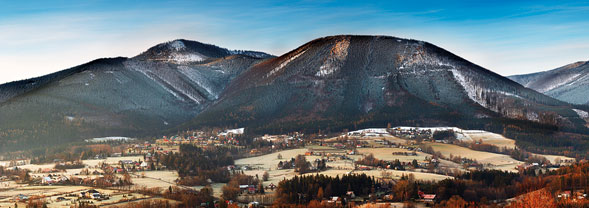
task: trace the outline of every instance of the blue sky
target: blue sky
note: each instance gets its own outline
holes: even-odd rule
[[[589,60],[589,2],[541,1],[330,1],[160,1],[139,0],[135,1],[5,1],[0,4],[0,83],[43,75],[87,62],[100,57],[133,56],[158,43],[180,38],[190,39],[213,44],[232,49],[258,50],[280,55],[310,40],[323,36],[341,34],[361,34],[386,35],[423,40],[435,44],[469,60],[502,75],[520,74],[550,69],[580,60]]]

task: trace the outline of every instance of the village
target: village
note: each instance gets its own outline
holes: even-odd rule
[[[226,148],[240,156],[233,164],[221,167],[233,175],[240,174],[251,177],[250,182],[237,184],[238,192],[235,198],[225,202],[242,206],[267,206],[273,204],[277,188],[281,181],[295,177],[321,174],[334,177],[355,174],[365,174],[376,179],[382,186],[371,195],[360,195],[351,191],[344,196],[325,196],[321,203],[334,205],[351,202],[358,204],[370,202],[383,203],[394,203],[395,196],[391,185],[401,180],[439,181],[453,178],[463,173],[475,170],[492,169],[511,172],[534,171],[538,174],[574,162],[573,158],[549,155],[537,155],[545,159],[533,162],[519,161],[507,155],[470,149],[466,147],[465,143],[495,145],[514,149],[515,141],[487,132],[462,130],[455,128],[428,128],[396,127],[367,129],[332,135],[306,135],[296,132],[283,135],[264,135],[251,139],[248,145],[243,138],[244,128],[210,132],[198,130],[184,132],[180,135],[166,136],[152,140],[132,140],[122,143],[121,152],[113,152],[109,155],[97,155],[73,161],[55,159],[53,163],[31,164],[29,159],[18,159],[0,162],[3,172],[0,181],[0,207],[23,207],[32,203],[42,203],[50,207],[68,207],[81,204],[90,204],[100,206],[110,206],[153,199],[162,199],[161,195],[151,195],[142,190],[155,188],[161,192],[175,188],[197,191],[210,188],[211,194],[216,200],[226,196],[227,183],[207,179],[197,184],[186,182],[186,177],[181,177],[176,169],[166,166],[162,158],[179,153],[182,145],[188,145],[204,149]],[[436,199],[436,194],[421,192],[415,202],[421,206],[431,205]],[[582,192],[568,193],[564,192],[558,197],[565,198],[587,196]],[[181,203],[171,199],[164,199],[172,203]]]

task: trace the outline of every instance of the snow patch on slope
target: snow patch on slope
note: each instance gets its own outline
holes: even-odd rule
[[[574,111],[578,114],[580,118],[587,119],[589,118],[589,113],[585,111],[577,109],[573,109],[573,111]]]
[[[342,66],[344,61],[346,60],[348,53],[349,43],[350,45],[349,37],[347,37],[335,43],[330,52],[330,54],[328,58],[323,62],[322,66],[320,66],[320,70],[315,74],[315,76],[322,77],[329,75],[333,73],[338,70]]]
[[[160,85],[162,88],[171,94],[175,97],[180,100],[185,100],[175,92],[167,87],[162,85]],[[153,77],[145,71],[141,70],[136,70],[143,74],[150,79],[157,83],[158,83],[158,80]]]
[[[216,100],[217,99],[218,99],[220,93],[217,92],[214,88],[212,83],[204,77],[204,76],[194,69],[186,66],[179,66],[178,68],[180,72],[186,76],[191,80],[195,82],[201,87],[209,94],[214,96]]]
[[[456,69],[452,69],[451,71],[454,77],[467,93],[467,96],[472,100],[480,105],[484,107],[487,107],[485,103],[478,99],[477,96],[480,92],[477,92],[477,88],[472,85],[469,82],[464,75],[457,70]]]
[[[582,74],[575,74],[562,80],[558,80],[558,82],[550,84],[551,85],[546,86],[543,88],[538,90],[538,91],[543,93],[559,87],[567,84],[568,82],[570,86],[572,84],[573,84],[576,78],[580,76]]]
[[[126,62],[126,66],[133,70],[137,71],[141,73],[156,83],[159,83],[159,86],[171,94],[179,100],[186,101],[179,93],[185,96],[190,100],[195,102],[198,104],[202,103],[201,99],[197,98],[194,94],[182,89],[183,88],[178,86],[172,81],[167,79],[155,73],[151,70],[144,66],[139,66],[133,62]]]
[[[271,57],[267,54],[262,52],[253,51],[235,50],[230,50],[228,51],[230,55],[245,55],[256,58],[264,58]]]
[[[186,48],[185,44],[181,41],[180,40],[176,40],[172,42],[169,45],[170,48],[177,51],[181,50]]]
[[[203,61],[205,58],[197,54],[186,54],[174,53],[169,56],[169,60],[178,63],[186,63]]]
[[[526,99],[518,95],[508,92],[503,91],[486,89],[477,85],[469,79],[463,74],[458,70],[452,67],[451,71],[455,79],[464,89],[467,93],[467,95],[471,100],[484,107],[493,111],[498,112],[495,106],[490,106],[486,103],[483,95],[486,94],[493,93],[524,99]],[[530,115],[529,114],[528,119],[533,120],[538,116]]]
[[[580,81],[584,80],[589,77],[589,74],[588,74],[584,76],[575,80],[574,81],[567,84],[567,86],[571,86],[576,84]],[[578,75],[577,76],[577,77],[581,75],[580,74]]]
[[[282,69],[287,66],[290,62],[294,60],[306,52],[306,50],[305,50],[296,54],[289,58],[285,61],[280,64],[280,65],[269,72],[266,76],[267,77],[269,77]]]
[[[495,89],[489,89],[483,86],[462,71],[456,68],[453,64],[445,62],[435,55],[429,54],[427,50],[424,50],[423,43],[419,42],[420,43],[407,43],[401,57],[402,61],[399,67],[399,73],[404,74],[410,74],[419,75],[434,72],[442,72],[447,71],[451,72],[454,78],[457,82],[465,91],[468,98],[483,107],[495,112],[501,113],[498,107],[491,104],[487,104],[486,99],[489,95],[493,94],[498,95],[496,94],[524,99],[520,96],[511,92],[507,92]],[[530,114],[527,118],[534,120],[537,116]]]

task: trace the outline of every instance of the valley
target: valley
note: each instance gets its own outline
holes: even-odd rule
[[[397,182],[409,179],[421,183],[438,183],[447,179],[453,180],[463,174],[474,171],[495,170],[517,173],[533,170],[548,171],[574,163],[575,159],[562,156],[534,154],[529,156],[530,160],[520,161],[504,154],[475,150],[464,147],[465,143],[485,144],[512,149],[516,148],[513,140],[485,131],[464,130],[454,127],[423,128],[419,127],[395,127],[391,128],[373,128],[327,135],[309,135],[294,133],[282,135],[268,135],[247,139],[243,129],[232,129],[221,131],[187,131],[180,134],[149,141],[133,139],[101,141],[97,147],[95,140],[88,140],[88,145],[112,153],[84,156],[83,152],[78,161],[68,161],[56,158],[52,163],[31,164],[30,158],[0,162],[3,171],[25,171],[27,179],[15,176],[4,177],[0,185],[0,207],[25,206],[40,202],[50,207],[69,207],[83,202],[106,207],[118,206],[145,201],[157,200],[172,204],[185,203],[179,198],[169,197],[169,190],[195,191],[200,192],[210,188],[209,196],[218,199],[227,199],[230,184],[224,178],[214,182],[209,178],[203,182],[189,181],[185,179],[202,174],[190,171],[179,174],[178,169],[169,167],[162,156],[178,154],[189,145],[208,150],[223,148],[234,149],[235,162],[220,168],[228,173],[227,177],[232,178],[242,175],[261,182],[259,187],[255,182],[253,190],[241,190],[230,203],[245,205],[255,203],[272,204],[276,199],[278,188],[282,181],[299,177],[321,175],[340,178],[349,175],[365,175],[382,181]],[[96,190],[100,197],[83,197],[79,194],[89,190]],[[95,182],[106,177],[114,177],[115,184],[100,184]],[[307,161],[304,170],[299,167],[301,159]],[[56,169],[59,165],[66,166],[81,165],[72,168]],[[392,201],[382,194],[378,201]],[[427,204],[418,200],[415,205],[422,206]],[[130,182],[127,184],[115,182],[123,179]],[[356,196],[355,200],[367,196]],[[394,195],[395,190],[387,191]],[[260,186],[265,187],[260,193]],[[72,183],[80,180],[80,184]],[[535,159],[541,159],[539,164]]]

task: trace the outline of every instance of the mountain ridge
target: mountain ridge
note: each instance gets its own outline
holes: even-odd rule
[[[101,59],[37,79],[45,81],[32,85],[27,80],[7,85],[0,85],[0,89],[8,89],[0,103],[0,143],[5,142],[4,148],[24,148],[28,145],[55,141],[70,142],[91,137],[113,136],[147,136],[164,132],[207,126],[245,126],[251,133],[281,132],[289,130],[313,131],[317,129],[352,129],[361,126],[381,126],[391,123],[395,125],[454,125],[477,128],[492,125],[496,128],[504,124],[500,119],[524,120],[544,125],[573,129],[584,127],[586,121],[580,118],[586,111],[536,92],[434,45],[423,41],[384,36],[341,35],[318,38],[278,57],[261,52],[230,50],[213,45],[180,39],[159,44],[132,58]]]
[[[586,93],[589,89],[589,61],[580,61],[554,69],[535,73],[509,76],[509,78],[525,86],[547,95],[563,101],[575,104],[582,104],[589,105],[589,98]]]
[[[233,53],[229,50],[208,44],[203,44],[195,41],[181,42],[188,45],[187,50],[182,50],[183,55],[197,54],[210,56],[196,62],[178,62],[174,60],[148,60],[146,56],[129,58],[122,57],[98,59],[78,66],[40,77],[0,85],[0,143],[9,141],[0,150],[24,148],[29,145],[39,145],[57,140],[67,142],[78,141],[89,138],[115,135],[126,136],[143,136],[154,134],[163,129],[178,125],[190,119],[209,105],[223,90],[226,84],[251,65],[264,59],[237,52]],[[201,44],[207,46],[202,50],[188,46]],[[245,51],[249,54],[254,53],[266,54],[261,52]],[[171,54],[160,49],[161,54]],[[214,50],[221,55],[215,56]]]
[[[331,121],[336,122],[338,115],[329,111],[350,112],[369,115],[371,110],[403,106],[398,99],[409,100],[420,99],[424,104],[423,108],[443,108],[439,110],[449,112],[458,111],[480,117],[496,117],[495,113],[514,119],[526,119],[541,122],[563,125],[575,125],[567,119],[577,116],[565,103],[528,89],[508,79],[459,57],[445,50],[427,42],[386,36],[357,36],[344,35],[319,38],[311,41],[279,57],[268,59],[253,66],[231,82],[227,89],[213,105],[196,117],[190,125],[195,125],[218,122],[214,119],[224,118],[222,122],[240,124],[265,120],[270,123],[288,118],[309,117],[306,121],[299,119],[292,119],[287,122],[316,122],[317,118],[331,117]],[[454,108],[453,105],[460,105],[466,100],[472,103],[462,108]],[[482,111],[475,106],[478,105],[490,111]],[[459,97],[452,93],[464,91]],[[524,110],[520,110],[527,105],[532,106]],[[547,113],[557,111],[561,113]]]

